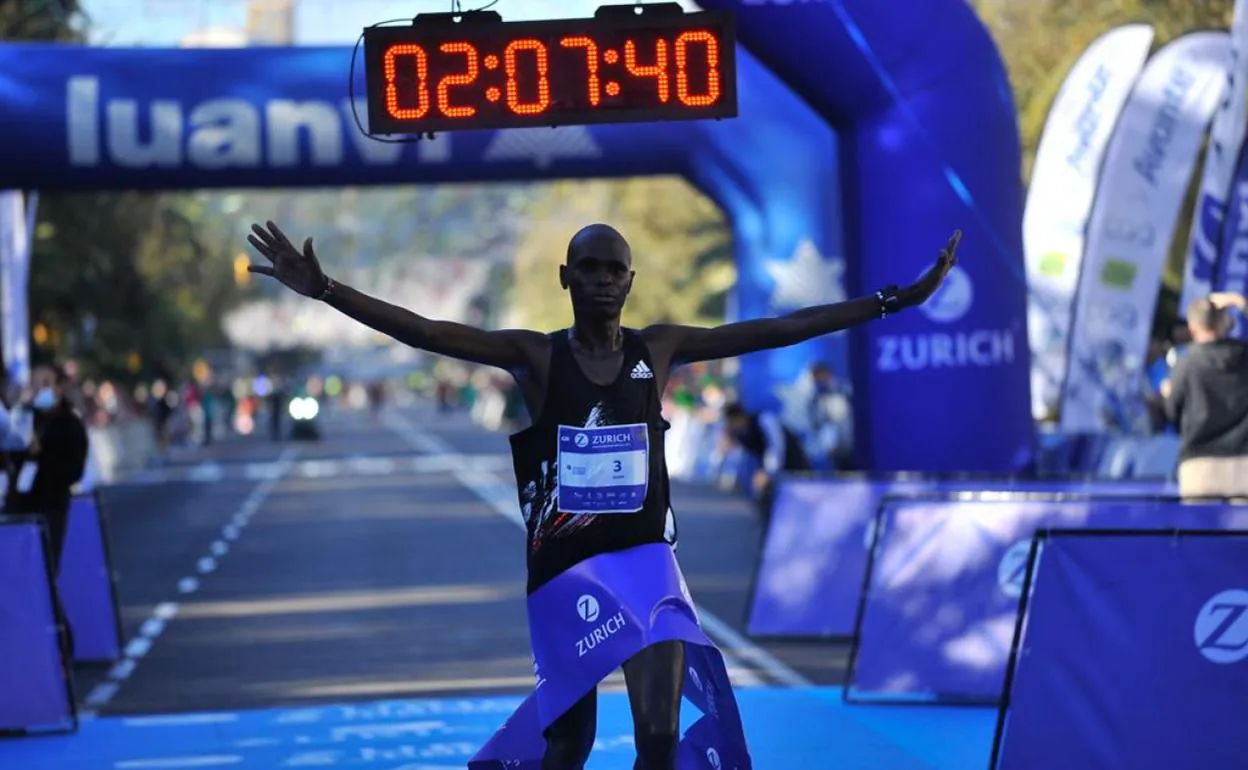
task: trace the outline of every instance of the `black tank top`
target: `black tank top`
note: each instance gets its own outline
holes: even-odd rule
[[[595,555],[661,541],[675,542],[674,520],[669,530],[669,488],[663,440],[669,426],[661,414],[661,402],[648,349],[634,330],[623,331],[623,365],[614,382],[605,386],[589,381],[574,358],[567,330],[554,333],[546,395],[536,422],[510,439],[520,505],[527,529],[528,592],[533,591],[572,566]]]

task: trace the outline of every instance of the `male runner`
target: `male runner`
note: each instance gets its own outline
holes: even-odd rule
[[[621,313],[634,281],[629,244],[615,229],[603,224],[588,225],[572,237],[559,272],[560,285],[570,294],[574,323],[571,328],[549,334],[523,330],[487,331],[452,322],[433,320],[361,293],[324,275],[308,238],[298,250],[271,220],[265,228],[255,224],[248,240],[271,264],[248,267],[251,272],[272,276],[299,294],[321,300],[356,320],[403,343],[430,352],[507,370],[518,381],[532,426],[511,437],[513,460],[528,537],[528,590],[530,594],[564,571],[591,557],[668,540],[669,495],[663,436],[668,425],[662,417],[660,396],[672,367],[792,345],[921,304],[935,292],[954,263],[960,232],[955,232],[935,263],[915,284],[901,289],[890,286],[869,297],[805,309],[783,316],[703,328],[665,324],[638,330],[621,328]],[[637,770],[673,770],[680,736],[679,715],[685,667],[683,643],[665,642],[645,649],[622,665],[636,731]],[[594,494],[595,474],[563,479],[565,494],[573,486],[587,497],[573,504],[561,493],[558,454],[561,426],[578,428],[578,437],[598,426],[631,426],[645,452],[620,452],[610,475],[634,478],[635,484]],[[579,770],[588,758],[596,733],[596,691],[591,691],[547,728],[542,770]],[[590,513],[568,514],[573,507]]]

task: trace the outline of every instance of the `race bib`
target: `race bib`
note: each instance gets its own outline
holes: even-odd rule
[[[558,511],[571,514],[619,514],[641,511],[647,494],[649,462],[648,429],[645,423],[599,427],[558,426]]]
[[[28,461],[21,466],[16,483],[16,488],[19,493],[28,493],[30,492],[38,470],[38,464],[34,462]]]

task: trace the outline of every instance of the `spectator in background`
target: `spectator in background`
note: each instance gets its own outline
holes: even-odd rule
[[[380,417],[385,398],[384,383],[380,380],[374,380],[367,385],[367,393],[370,417],[373,424],[380,424]]]
[[[848,386],[844,387],[827,364],[819,361],[811,369],[813,385],[809,416],[811,429],[810,444],[811,452],[833,469],[848,469],[852,464],[852,417]]]
[[[1159,393],[1163,383],[1169,376],[1172,363],[1169,359],[1172,351],[1170,341],[1165,339],[1154,339],[1150,341],[1146,361],[1146,374],[1149,384],[1153,391]]]
[[[88,439],[85,425],[70,403],[66,390],[68,379],[63,369],[55,365],[40,365],[32,371],[32,394],[24,407],[33,411],[33,429],[25,448],[9,452],[10,464],[9,481],[5,504],[6,513],[44,516],[51,542],[53,567],[58,572],[67,527],[72,488],[84,475],[88,450]]]
[[[16,390],[12,380],[4,369],[0,366],[0,469],[8,478],[12,465],[11,451],[25,449],[26,443],[19,426],[21,419],[20,413],[16,414],[10,406],[20,400],[20,391]]]
[[[202,444],[206,446],[211,444],[214,438],[217,415],[217,397],[216,390],[210,381],[204,384],[200,396],[202,415]]]
[[[233,383],[226,381],[220,385],[218,392],[218,401],[220,406],[224,435],[228,437],[236,433],[235,422],[238,401],[233,389]]]
[[[289,401],[285,387],[284,379],[275,375],[272,379],[272,390],[268,397],[268,406],[270,435],[271,441],[278,442],[283,441],[283,430],[284,410]]]
[[[774,489],[774,477],[781,472],[811,471],[811,465],[798,436],[782,424],[778,417],[769,413],[751,414],[741,404],[733,402],[724,408],[725,425],[727,438],[756,460],[760,466],[752,480],[752,486],[762,514],[765,520],[769,515]]]
[[[150,413],[158,450],[162,452],[169,447],[170,440],[170,422],[173,415],[173,405],[166,383],[162,380],[158,380],[153,383],[150,395]]]
[[[1188,311],[1187,320],[1192,342],[1161,387],[1167,419],[1178,427],[1181,441],[1178,472],[1180,494],[1184,497],[1225,497],[1248,498],[1248,347],[1244,342],[1226,337],[1233,324],[1227,308],[1245,309],[1245,298],[1239,295],[1221,293],[1194,301]]]

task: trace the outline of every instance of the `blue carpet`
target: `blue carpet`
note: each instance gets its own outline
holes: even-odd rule
[[[184,770],[191,768],[243,770],[275,770],[289,768],[359,768],[363,770],[445,770],[465,767],[467,760],[519,703],[519,698],[390,701],[307,708],[140,717],[114,717],[85,720],[74,735],[19,738],[0,741],[0,767],[16,770]],[[792,770],[796,768],[834,768],[838,770],[961,770],[987,768],[995,717],[993,709],[844,705],[838,689],[760,689],[739,690],[738,698],[757,770]],[[605,693],[601,697],[599,737],[589,770],[630,770],[633,761],[631,726],[624,693]]]

